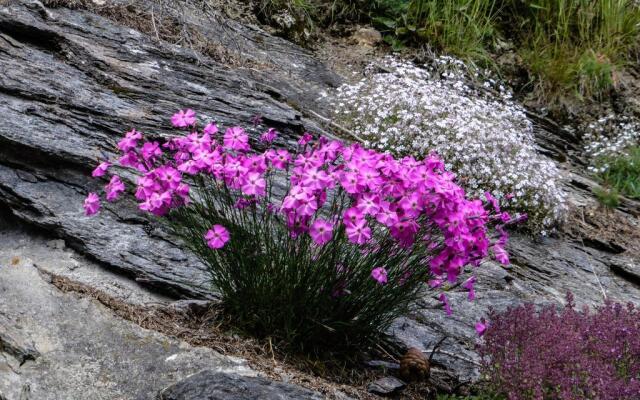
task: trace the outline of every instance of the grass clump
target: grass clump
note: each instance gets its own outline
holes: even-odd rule
[[[452,54],[466,61],[493,64],[492,57],[497,40],[505,38],[514,42],[529,71],[532,86],[537,97],[546,99],[552,103],[563,103],[567,100],[604,98],[616,86],[617,72],[635,59],[640,48],[640,5],[633,0],[538,0],[534,2],[522,0],[452,0],[448,1],[424,0],[377,0],[369,3],[364,12],[378,28],[387,34],[386,41],[397,49],[405,45],[427,45],[439,51]]]
[[[630,198],[636,199],[640,199],[640,147],[632,147],[625,152],[614,157],[608,157],[600,161],[607,166],[600,174],[603,181],[608,185],[612,187],[617,191]]]
[[[614,209],[618,207],[620,203],[620,199],[619,192],[614,188],[595,188],[593,192],[597,200],[601,205],[607,209]]]
[[[413,0],[409,1],[387,0],[376,1],[372,11],[374,24],[384,32],[391,34],[395,37],[387,36],[387,41],[397,48],[400,43],[409,43],[416,44],[427,43],[432,47],[442,52],[452,54],[470,61],[481,60],[488,60],[487,44],[495,36],[494,20],[497,11],[495,1],[461,0],[442,1],[430,0]]]
[[[583,98],[596,98],[604,96],[615,84],[615,71],[631,60],[637,54],[640,35],[640,8],[633,0],[540,0],[533,2],[518,0],[504,1],[502,22],[505,26],[504,30],[512,35],[520,45],[523,58],[528,65],[540,93],[562,98],[567,90],[571,93]]]

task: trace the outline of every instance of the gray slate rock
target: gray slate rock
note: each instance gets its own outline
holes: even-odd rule
[[[368,385],[368,390],[369,392],[380,395],[387,396],[393,395],[398,393],[406,386],[405,382],[399,379],[392,376],[386,376],[375,381]]]
[[[293,400],[297,399],[304,400],[320,400],[324,398],[318,393],[288,383],[276,382],[260,377],[250,377],[218,372],[209,370],[205,370],[188,377],[177,383],[161,391],[157,396],[157,400]]]

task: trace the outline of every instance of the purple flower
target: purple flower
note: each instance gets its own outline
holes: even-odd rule
[[[577,311],[570,293],[564,310],[553,305],[542,308],[529,304],[508,308],[505,312],[490,311],[488,325],[483,319],[476,326],[478,333],[485,333],[479,349],[482,360],[483,372],[487,374],[491,386],[500,389],[500,393],[513,400],[523,400],[549,398],[566,400],[597,399],[608,400],[637,399],[640,392],[640,311],[632,303],[625,306],[609,301],[592,311],[586,308]]]
[[[109,183],[105,188],[106,192],[106,197],[107,201],[115,201],[125,190],[125,186],[117,175],[113,175]]]
[[[478,336],[482,337],[484,334],[487,328],[487,325],[484,319],[484,318],[475,324],[475,329],[478,335]]]
[[[213,249],[219,249],[223,247],[229,241],[230,237],[229,231],[224,227],[220,225],[214,225],[211,229],[207,231],[204,237],[206,242],[209,247]]]
[[[251,118],[251,121],[254,126],[255,127],[256,127],[261,124],[262,124],[263,120],[261,116],[259,115],[255,115],[255,116]]]
[[[166,214],[169,210],[172,198],[170,192],[162,192],[160,193],[154,192],[142,203],[139,204],[139,208],[145,211],[151,212],[153,214],[157,216],[161,216]]]
[[[99,177],[104,176],[111,164],[111,163],[107,161],[103,162],[101,162],[92,172],[92,177]]]
[[[438,278],[436,279],[432,279],[428,281],[428,285],[432,288],[434,288],[441,287],[444,282],[444,280],[442,279],[438,279]]]
[[[196,115],[194,111],[190,109],[180,110],[175,114],[171,117],[171,122],[174,127],[180,128],[184,128],[190,126],[195,125],[196,119]]]
[[[291,160],[291,156],[289,152],[283,149],[280,149],[276,151],[270,150],[273,152],[267,156],[269,160],[275,168],[280,169],[286,169],[288,164]]]
[[[371,272],[371,277],[381,285],[385,285],[388,281],[388,277],[386,269],[383,267],[376,267],[378,268],[374,268]]]
[[[88,194],[88,195],[84,202],[85,215],[90,216],[95,214],[99,211],[101,206],[100,204],[100,200],[97,194],[92,192]]]
[[[324,245],[332,239],[333,230],[333,226],[328,222],[322,219],[317,218],[313,223],[310,228],[309,233],[315,243],[319,245]]]

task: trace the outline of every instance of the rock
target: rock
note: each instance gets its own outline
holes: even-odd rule
[[[0,353],[5,353],[15,358],[18,362],[20,366],[29,360],[34,361],[41,355],[35,348],[33,344],[25,340],[20,333],[10,326],[13,324],[4,316],[0,315]]]
[[[379,379],[371,383],[367,388],[369,392],[380,395],[387,396],[396,394],[402,390],[406,385],[406,383],[399,379],[392,376],[388,376]]]
[[[368,367],[389,370],[398,370],[401,366],[397,363],[379,360],[370,360],[365,363]]]
[[[401,378],[408,382],[418,382],[427,380],[430,373],[430,365],[428,360],[421,350],[414,348],[410,348],[400,360],[400,369],[399,371]]]
[[[367,27],[358,29],[353,35],[352,38],[358,45],[373,47],[377,45],[382,42],[382,36],[380,32],[373,28]]]
[[[218,372],[210,370],[205,370],[188,377],[173,385],[161,391],[157,396],[157,400],[248,400],[252,399],[259,400],[291,400],[298,399],[319,400],[323,398],[320,394],[295,385],[272,381],[259,377],[250,377]]]
[[[54,240],[51,240],[46,243],[48,247],[58,250],[62,250],[65,248],[65,244],[64,240],[58,239]]]
[[[321,133],[321,128],[307,120],[287,103],[306,104],[305,96],[315,92],[315,85],[332,85],[334,76],[307,52],[287,42],[250,27],[243,34],[263,43],[242,43],[238,49],[238,41],[208,29],[241,29],[240,25],[231,21],[223,28],[219,22],[205,22],[195,16],[188,17],[215,37],[253,60],[279,66],[273,70],[229,68],[205,57],[196,56],[190,51],[158,41],[84,10],[46,9],[39,2],[11,1],[0,4],[0,70],[0,109],[5,116],[0,123],[0,204],[20,219],[48,231],[66,241],[67,245],[134,279],[139,283],[175,297],[207,299],[213,297],[204,267],[198,260],[183,251],[156,223],[137,211],[133,205],[105,206],[106,211],[95,219],[82,216],[81,203],[87,191],[100,189],[105,183],[88,179],[91,168],[103,157],[114,157],[115,144],[122,132],[132,126],[159,137],[172,133],[167,120],[176,109],[189,106],[199,111],[203,118],[214,119],[225,125],[249,125],[253,116],[261,115],[265,123],[280,129],[283,145],[307,129]],[[284,62],[288,54],[294,54],[295,62]],[[269,55],[259,49],[271,45]],[[24,126],[30,126],[29,133],[25,135]],[[149,3],[141,2],[137,6],[144,7]],[[34,42],[34,37],[47,38]],[[252,130],[254,137],[260,132]]]
[[[69,293],[62,293],[50,283],[46,275],[35,268],[22,265],[6,268],[6,262],[13,249],[6,250],[13,243],[2,240],[0,244],[0,362],[0,392],[9,400],[20,399],[22,388],[30,387],[29,399],[151,399],[163,388],[205,368],[214,371],[247,375],[256,375],[243,360],[224,356],[210,349],[186,345],[175,339],[141,327],[118,317],[109,309],[95,301]],[[42,249],[54,251],[41,243]],[[131,287],[131,291],[142,289]],[[129,297],[137,297],[132,293]]]

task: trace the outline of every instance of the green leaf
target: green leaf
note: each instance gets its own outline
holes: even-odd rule
[[[373,19],[374,24],[378,24],[386,27],[391,29],[395,29],[397,25],[396,21],[390,18],[382,17],[377,17]]]

